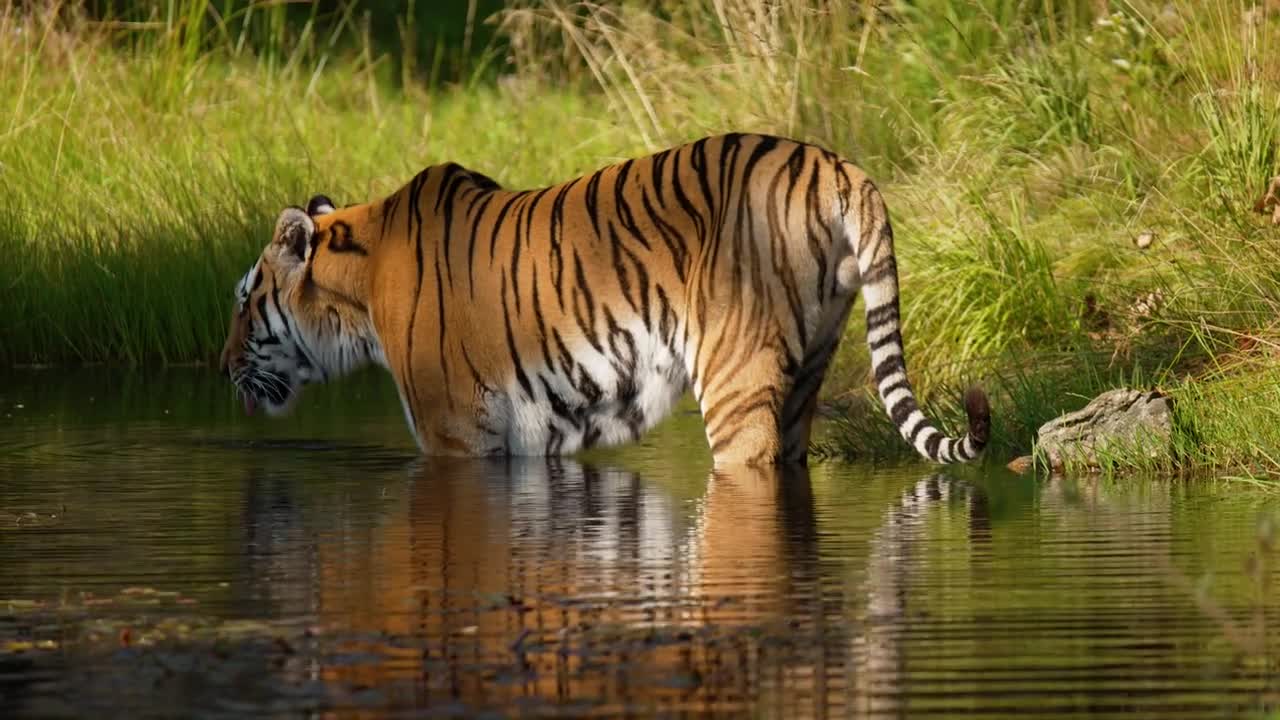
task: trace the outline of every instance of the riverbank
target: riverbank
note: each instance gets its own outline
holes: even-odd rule
[[[259,252],[279,208],[323,191],[341,203],[388,193],[428,164],[455,159],[513,187],[542,185],[708,133],[732,130],[773,132],[817,142],[857,160],[878,180],[890,205],[900,257],[908,362],[930,409],[959,428],[959,390],[977,380],[992,391],[996,421],[993,456],[1025,452],[1039,424],[1117,384],[1161,387],[1179,403],[1175,434],[1185,462],[1280,476],[1280,360],[1280,230],[1251,208],[1280,167],[1280,14],[1231,2],[1025,5],[995,0],[931,0],[865,12],[860,8],[816,11],[799,2],[766,6],[745,2],[685,3],[660,12],[644,2],[589,13],[543,2],[497,17],[504,67],[431,89],[360,41],[360,23],[297,30],[265,48],[229,33],[201,35],[200,4],[140,29],[8,9],[0,22],[0,147],[0,256],[7,257],[0,353],[2,364],[108,362],[143,366],[210,361],[222,342],[233,283]],[[832,454],[865,457],[902,452],[869,389],[862,323],[855,320],[825,393],[836,407],[869,409],[845,414]]]

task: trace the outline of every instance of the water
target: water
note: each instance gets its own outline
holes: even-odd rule
[[[1280,604],[1271,585],[1269,525],[1280,515],[1280,497],[1235,482],[1035,480],[995,470],[817,464],[806,473],[710,475],[699,419],[688,407],[637,446],[559,462],[432,462],[416,457],[390,383],[373,374],[311,393],[291,419],[243,418],[223,381],[200,370],[134,375],[92,369],[74,373],[29,370],[0,377],[0,716],[352,717],[702,715],[779,717],[1006,716],[1266,717],[1280,706]]]

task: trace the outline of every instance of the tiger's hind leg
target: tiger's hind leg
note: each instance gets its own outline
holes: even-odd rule
[[[716,333],[722,342],[703,340],[704,345],[720,350],[704,357],[692,375],[714,461],[717,466],[736,465],[758,465],[805,462],[820,389],[831,359],[839,344],[851,304],[848,297],[842,295],[825,309],[814,337],[808,344],[803,359],[798,362],[785,350],[784,331],[777,325],[742,340],[737,332]]]
[[[704,392],[700,401],[708,438],[716,466],[745,465],[757,466],[780,463],[805,463],[820,389],[830,358],[830,353],[810,358],[797,370],[788,371],[783,358],[768,351],[735,368],[734,376]]]
[[[736,358],[719,373],[701,373],[695,387],[715,467],[775,465],[781,457],[782,445],[780,422],[784,404],[790,389],[789,379],[784,370],[783,357],[777,351],[761,349],[744,358]]]
[[[833,295],[825,307],[817,328],[816,336],[810,343],[801,366],[791,379],[789,392],[784,402],[781,418],[783,441],[782,457],[786,462],[804,463],[807,459],[813,421],[816,414],[819,393],[833,357],[840,344],[853,301],[852,291],[847,286]]]
[[[791,463],[806,463],[813,422],[817,409],[819,390],[822,384],[830,358],[829,354],[813,363],[806,363],[796,375],[783,405],[781,417],[782,445],[782,460]]]

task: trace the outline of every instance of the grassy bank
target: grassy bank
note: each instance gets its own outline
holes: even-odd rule
[[[236,35],[257,21],[210,23],[203,3],[175,3],[180,12],[136,26],[33,11],[0,15],[0,134],[0,255],[10,260],[0,284],[8,311],[0,322],[0,363],[102,361],[144,364],[208,361],[221,343],[232,284],[257,254],[279,208],[322,190],[340,201],[360,201],[391,190],[427,164],[452,158],[517,187],[558,181],[620,158],[723,130],[771,131],[818,142],[858,160],[877,178],[891,205],[901,259],[909,364],[933,411],[955,423],[957,388],[979,379],[996,395],[996,456],[1026,451],[1037,425],[1107,387],[1125,383],[1162,387],[1179,400],[1179,440],[1196,463],[1280,474],[1280,435],[1273,431],[1280,381],[1280,231],[1250,209],[1280,165],[1280,11],[1253,2],[1016,2],[1012,0],[934,0],[864,4],[711,0],[689,3],[631,2],[595,9],[546,1],[507,10],[491,19],[504,57],[452,85],[428,82],[410,54],[383,52],[356,15],[283,27],[274,34]],[[871,410],[848,413],[830,453],[863,456],[901,453],[868,389],[861,323],[854,323],[826,394],[838,406]]]

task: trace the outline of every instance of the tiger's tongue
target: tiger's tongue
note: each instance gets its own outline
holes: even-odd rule
[[[245,412],[247,416],[252,416],[256,407],[256,399],[251,395],[245,394],[243,398]]]

